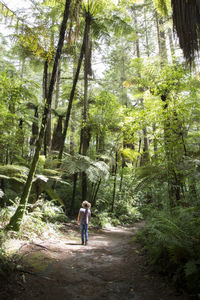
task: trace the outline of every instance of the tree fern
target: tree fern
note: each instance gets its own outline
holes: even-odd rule
[[[25,166],[10,165],[6,165],[4,166],[0,166],[0,178],[5,179],[11,180],[10,179],[17,181],[21,183],[24,183],[26,179],[28,172],[28,168],[24,167]]]
[[[73,156],[68,154],[63,160],[63,162],[61,168],[65,172],[70,175],[81,172],[86,172],[90,181],[92,182],[96,182],[102,178],[107,178],[109,173],[108,169],[109,169],[108,165],[103,161],[94,161],[87,156],[82,156],[84,155],[77,154]]]

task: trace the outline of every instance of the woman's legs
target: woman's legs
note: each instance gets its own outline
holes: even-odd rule
[[[81,236],[82,244],[84,244],[84,236],[85,238],[85,244],[87,244],[88,240],[88,224],[80,224],[81,232]]]
[[[84,245],[84,237],[85,225],[84,224],[80,224],[81,234],[82,245],[83,243]]]
[[[85,224],[85,244],[87,244],[88,240],[88,224]]]

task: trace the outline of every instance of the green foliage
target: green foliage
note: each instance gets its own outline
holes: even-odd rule
[[[27,211],[23,220],[20,233],[18,233],[20,238],[32,238],[37,236],[41,234],[45,234],[45,231],[49,228],[47,227],[52,227],[52,232],[62,227],[62,223],[70,221],[65,214],[62,207],[56,203],[58,201],[45,201],[43,198],[32,204],[28,204]],[[13,206],[9,206],[1,209],[0,214],[1,219],[0,226],[5,226],[8,222],[10,218],[17,206],[18,198],[16,198]],[[2,240],[2,243],[6,239]],[[5,238],[10,238],[8,236]],[[9,234],[12,235],[12,232]],[[13,234],[17,234],[13,232]]]
[[[108,212],[110,211],[103,211],[100,210],[101,208],[93,210],[92,213],[91,226],[96,226],[102,228],[110,227],[114,226],[132,224],[142,219],[142,216],[137,207],[133,207],[130,205],[125,206],[123,202],[122,201],[120,206],[120,204],[115,208],[115,212],[113,213]]]
[[[68,154],[63,160],[62,166],[62,170],[66,172],[69,175],[81,172],[86,172],[88,176],[88,178],[91,182],[95,182],[101,179],[102,178],[107,178],[109,173],[109,168],[107,164],[103,161],[94,161],[87,156],[85,156],[78,154],[72,156]]]
[[[112,220],[111,215],[107,212],[98,212],[93,211],[93,216],[91,220],[91,226],[102,228],[111,227],[112,225]]]
[[[168,16],[170,14],[171,10],[171,1],[169,0],[153,0],[154,5],[156,9],[160,14],[164,16]]]
[[[57,205],[55,201],[50,201],[38,200],[33,206],[33,214],[39,217],[46,223],[48,222],[53,223],[59,223],[68,222],[69,220],[67,216],[65,215],[62,207]],[[30,209],[32,209],[31,206]]]
[[[144,245],[144,248],[148,255],[150,264],[159,272],[166,274],[173,280],[177,287],[186,286],[189,292],[196,294],[200,292],[199,288],[200,286],[200,250],[199,246],[200,236],[200,216],[198,207],[182,208],[184,207],[176,207],[171,211],[165,210],[159,211],[158,209],[149,211],[149,216],[145,228],[139,233],[138,238]]]
[[[2,67],[0,74],[0,121],[0,163],[5,163],[7,159],[7,163],[12,163],[17,160],[17,156],[22,153],[21,147],[23,147],[23,154],[25,155],[27,152],[27,146],[25,142],[26,133],[28,137],[30,131],[29,124],[27,121],[28,118],[27,103],[31,101],[35,101],[37,93],[36,91],[37,85],[30,81],[20,78],[19,74],[13,65],[8,63],[4,67],[4,63],[0,63]],[[9,157],[7,154],[9,151]]]
[[[10,165],[6,165],[4,166],[0,166],[0,178],[10,180],[14,180],[20,183],[24,183],[26,179],[28,172],[28,168],[24,167],[25,166]]]

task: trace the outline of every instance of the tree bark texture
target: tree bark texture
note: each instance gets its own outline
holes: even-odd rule
[[[86,28],[85,49],[85,53],[84,74],[84,101],[83,112],[82,133],[82,155],[86,155],[89,147],[90,137],[91,139],[90,133],[90,129],[88,125],[88,76],[90,73],[91,67],[91,63],[90,58],[91,60],[90,37],[90,29],[91,17],[89,11],[86,16]],[[85,172],[82,172],[82,201],[86,200],[87,198],[87,176]]]

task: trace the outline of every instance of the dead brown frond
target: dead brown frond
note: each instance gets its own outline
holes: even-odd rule
[[[179,38],[180,46],[182,48],[184,55],[186,59],[189,63],[191,65],[194,60],[196,55],[199,50],[200,46],[200,4],[199,0],[171,0],[172,7],[173,11],[173,20],[174,28],[176,31]]]

